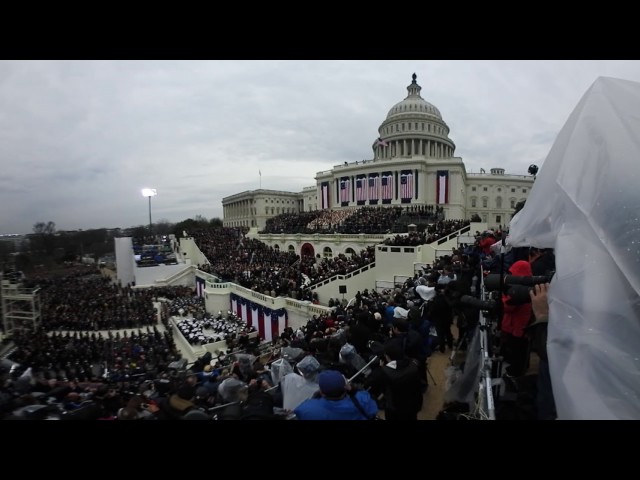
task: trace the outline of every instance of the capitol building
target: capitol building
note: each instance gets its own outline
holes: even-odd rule
[[[413,74],[411,83],[407,88],[407,97],[392,107],[378,129],[378,137],[372,145],[373,155],[371,159],[347,162],[316,174],[316,184],[304,188],[302,192],[290,192],[261,189],[243,192],[223,198],[223,226],[242,226],[263,230],[268,219],[284,213],[296,213],[304,211],[348,209],[363,206],[394,206],[411,207],[434,206],[443,209],[444,219],[468,219],[477,214],[490,228],[505,225],[510,221],[516,204],[526,199],[535,179],[529,175],[509,175],[501,168],[491,168],[489,172],[468,173],[461,157],[455,156],[455,145],[449,136],[450,131],[438,108],[421,97],[421,87],[417,82],[417,76]]]

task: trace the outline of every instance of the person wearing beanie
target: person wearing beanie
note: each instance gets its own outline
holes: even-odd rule
[[[502,321],[500,325],[501,333],[501,354],[504,356],[505,362],[509,364],[506,370],[506,375],[510,378],[523,376],[528,366],[529,349],[528,340],[525,334],[525,330],[530,322],[532,314],[532,308],[530,298],[528,303],[523,303],[518,299],[513,298],[507,294],[502,294],[503,308],[503,314]],[[508,274],[518,276],[532,276],[532,269],[530,263],[524,260],[518,260],[508,269]]]
[[[367,391],[353,391],[351,386],[340,372],[333,370],[325,370],[318,375],[318,382],[319,392],[311,398],[307,399],[293,410],[298,420],[371,420],[376,418],[378,411],[377,404]]]

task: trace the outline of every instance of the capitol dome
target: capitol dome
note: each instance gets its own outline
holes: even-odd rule
[[[438,109],[433,105],[423,99],[420,95],[421,87],[417,83],[417,77],[415,72],[412,77],[412,83],[407,87],[408,95],[405,99],[393,106],[389,111],[387,118],[388,120],[397,115],[410,113],[411,114],[418,114],[422,113],[426,115],[430,115],[442,120],[442,117]]]
[[[414,72],[412,76],[412,82],[407,88],[408,94],[406,98],[393,106],[378,129],[378,139],[373,142],[374,159],[408,158],[416,156],[447,159],[453,157],[455,150],[455,144],[449,137],[449,128],[436,107],[423,99],[420,95],[421,87],[417,83],[417,76]]]

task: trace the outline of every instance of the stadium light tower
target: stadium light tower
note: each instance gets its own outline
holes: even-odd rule
[[[151,206],[151,199],[152,197],[157,195],[157,190],[155,189],[143,188],[142,190],[142,194],[144,197],[148,197],[149,207],[149,232],[151,236],[152,234],[152,227]]]

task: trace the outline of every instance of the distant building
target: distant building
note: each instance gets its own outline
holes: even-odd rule
[[[259,231],[265,228],[267,219],[285,213],[298,213],[303,211],[303,194],[290,192],[258,189],[260,190],[247,191],[223,198],[223,227],[257,227]]]
[[[421,88],[414,73],[406,98],[392,107],[378,129],[378,137],[372,144],[373,158],[337,165],[333,169],[316,173],[316,186],[305,187],[300,193],[265,190],[246,191],[223,199],[223,226],[242,226],[264,228],[267,219],[283,213],[330,209],[351,208],[362,206],[442,206],[446,219],[467,219],[476,214],[491,227],[508,224],[517,203],[526,199],[533,184],[533,177],[529,175],[509,175],[501,168],[491,168],[489,173],[468,173],[461,157],[455,157],[455,144],[449,137],[449,128],[436,107],[421,97]]]

